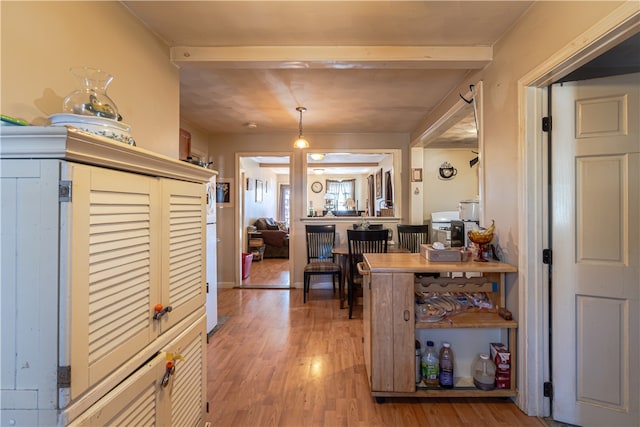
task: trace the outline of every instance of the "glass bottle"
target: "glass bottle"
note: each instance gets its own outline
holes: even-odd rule
[[[496,367],[493,361],[490,359],[488,354],[480,354],[474,363],[473,370],[473,382],[476,387],[482,390],[493,390],[495,387],[495,381]]]
[[[79,80],[80,88],[70,93],[63,101],[63,112],[72,114],[94,116],[117,120],[119,120],[117,108],[114,102],[106,93],[107,87],[113,79],[113,76],[99,69],[88,67],[74,67],[69,71]]]

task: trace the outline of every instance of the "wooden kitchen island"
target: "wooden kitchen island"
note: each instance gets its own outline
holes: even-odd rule
[[[367,373],[372,395],[380,402],[386,397],[509,397],[517,395],[515,376],[516,370],[516,339],[517,321],[505,320],[494,310],[479,312],[472,310],[446,318],[438,322],[416,322],[415,307],[415,292],[421,290],[436,292],[487,292],[495,307],[505,307],[505,274],[517,272],[516,267],[500,262],[430,262],[419,254],[388,253],[384,254],[365,254],[361,265],[363,276],[363,306],[364,352]],[[511,375],[510,388],[487,391],[474,388],[470,365],[457,369],[454,389],[428,387],[416,383],[415,345],[416,335],[421,329],[442,330],[460,340],[466,341],[481,329],[491,329],[502,336],[511,353]],[[461,358],[468,359],[471,355],[460,354]],[[489,342],[486,347],[482,352],[488,352]]]

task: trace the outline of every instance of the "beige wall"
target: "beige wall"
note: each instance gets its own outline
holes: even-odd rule
[[[180,120],[180,128],[184,129],[189,131],[191,135],[191,153],[195,154],[208,162],[210,161],[208,153],[208,145],[209,137],[206,132],[205,132],[190,122],[181,117]],[[215,166],[211,166],[212,168]]]
[[[277,188],[278,175],[267,169],[261,168],[257,162],[249,158],[244,158],[241,162],[241,167],[245,174],[245,181],[243,190],[244,194],[245,223],[242,228],[246,230],[246,226],[254,224],[255,220],[261,217],[270,217],[278,221],[277,213],[278,209]],[[256,180],[262,181],[262,201],[258,201],[256,196],[260,193]],[[247,190],[246,179],[252,180],[252,190]],[[241,196],[238,200],[242,200]]]
[[[448,150],[426,149],[424,153],[423,183],[424,191],[424,219],[431,219],[431,212],[442,211],[454,211],[458,209],[458,204],[461,200],[474,199],[478,194],[478,166],[470,168],[469,161],[476,156],[469,150]],[[454,178],[447,180],[440,178],[439,169],[444,162],[450,163],[458,171]]]
[[[61,112],[63,98],[79,86],[69,71],[73,66],[89,66],[103,69],[115,77],[107,92],[117,106],[124,122],[128,123],[138,146],[174,158],[178,157],[179,107],[179,71],[169,61],[169,49],[148,31],[118,2],[13,2],[1,1],[1,110],[3,114],[22,119],[34,124],[48,124],[47,116]]]

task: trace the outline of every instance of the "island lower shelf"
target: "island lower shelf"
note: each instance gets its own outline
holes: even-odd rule
[[[488,312],[469,312],[455,315],[436,322],[422,322],[418,321],[414,324],[416,329],[464,329],[469,328],[473,329],[480,328],[494,328],[517,329],[518,323],[512,320],[505,320],[496,313]]]
[[[436,387],[421,387],[417,386],[415,392],[382,392],[372,391],[371,395],[375,397],[427,397],[431,398],[438,397],[517,397],[517,389],[505,389],[483,390],[479,389],[474,386],[468,387],[459,387],[457,386],[451,389],[447,389]]]

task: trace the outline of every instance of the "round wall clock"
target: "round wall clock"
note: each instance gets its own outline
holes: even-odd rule
[[[319,193],[323,190],[323,186],[321,182],[316,181],[311,184],[311,190],[315,193]]]

